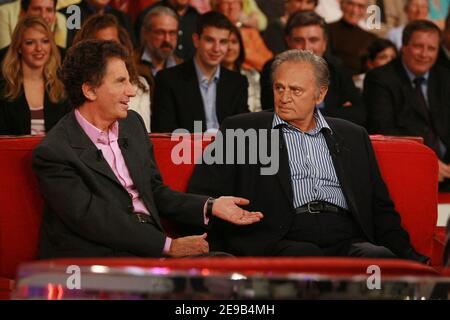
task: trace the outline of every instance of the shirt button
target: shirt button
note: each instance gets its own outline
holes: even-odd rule
[[[178,49],[181,50],[183,49],[183,45],[179,44],[181,45],[178,45]]]
[[[181,30],[179,30],[178,33],[181,37],[183,35],[183,31]]]

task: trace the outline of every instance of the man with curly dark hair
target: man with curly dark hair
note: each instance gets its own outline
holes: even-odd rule
[[[113,41],[88,40],[79,43],[68,52],[60,73],[70,101],[74,109],[55,126],[33,153],[33,165],[45,203],[40,242],[40,258],[66,257],[145,256],[159,257],[163,256],[176,257],[208,254],[209,248],[205,234],[189,236],[172,239],[165,234],[160,221],[161,216],[179,222],[205,228],[210,217],[214,216],[238,224],[250,224],[261,220],[261,213],[245,211],[237,206],[248,204],[246,199],[231,197],[221,197],[217,199],[177,192],[164,185],[153,155],[153,146],[149,140],[142,118],[135,112],[128,109],[128,102],[135,93],[126,67],[127,53],[125,48]]]

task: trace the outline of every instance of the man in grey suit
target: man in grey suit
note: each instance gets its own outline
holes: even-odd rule
[[[128,110],[128,101],[136,93],[129,80],[129,75],[126,67],[127,55],[126,49],[112,41],[91,40],[80,43],[69,50],[60,74],[67,89],[68,97],[75,110],[61,120],[33,152],[33,165],[45,203],[40,243],[40,258],[106,256],[126,256],[179,257],[209,253],[209,248],[205,234],[172,239],[166,235],[161,225],[160,216],[179,222],[205,228],[212,215],[237,224],[250,224],[260,220],[261,214],[243,210],[236,205],[247,205],[246,199],[231,197],[221,197],[217,199],[175,192],[163,184],[153,153],[153,147],[148,138],[142,118],[136,113]]]

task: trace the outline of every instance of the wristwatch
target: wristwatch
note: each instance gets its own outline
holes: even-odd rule
[[[211,218],[213,213],[212,211],[213,205],[216,199],[211,197],[207,199],[206,208],[206,218],[210,219]]]

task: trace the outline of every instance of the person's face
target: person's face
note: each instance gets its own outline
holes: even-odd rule
[[[310,118],[314,111],[316,105],[323,101],[327,91],[326,87],[317,92],[316,79],[312,65],[306,62],[283,62],[277,69],[274,75],[273,81],[274,99],[275,111],[281,119],[299,128],[304,123]]]
[[[31,27],[26,29],[23,35],[21,43],[20,50],[22,62],[30,68],[35,69],[43,68],[49,59],[51,51],[51,44],[47,34],[41,28],[37,27]]]
[[[95,39],[102,40],[111,40],[120,43],[120,41],[118,31],[116,27],[111,27],[113,26],[98,30],[95,34]]]
[[[124,61],[118,58],[110,58],[107,63],[106,72],[101,84],[97,87],[93,87],[87,84],[83,84],[84,88],[84,92],[88,100],[95,103],[97,116],[105,122],[112,123],[116,120],[126,118],[128,110],[128,104],[130,100],[136,93],[134,88],[129,79],[129,75]]]
[[[158,59],[164,60],[173,54],[177,44],[178,24],[177,20],[173,17],[169,16],[157,16],[153,17],[150,23],[151,29],[149,30],[144,30],[143,35],[147,48],[152,55]]]
[[[55,0],[31,0],[27,11],[26,14],[30,16],[39,16],[43,18],[49,26],[52,26],[55,22],[56,17],[56,13],[54,3]]]
[[[438,33],[433,31],[415,31],[412,35],[408,44],[402,47],[401,51],[403,61],[409,70],[417,76],[422,75],[428,71],[429,71],[436,61],[438,55],[439,43],[440,39]]]
[[[357,25],[361,19],[365,17],[367,6],[367,0],[343,0],[341,5],[343,13],[343,19],[348,23],[352,25]]]
[[[239,21],[240,18],[242,13],[242,0],[219,0],[218,11],[222,13],[234,24]]]
[[[200,37],[196,32],[193,36],[193,42],[196,49],[196,55],[202,64],[208,67],[214,67],[219,65],[222,61],[228,49],[229,41],[230,31],[225,29],[220,29],[213,27],[205,27]]]
[[[304,26],[295,28],[290,32],[292,33],[287,37],[287,44],[290,49],[297,49],[313,51],[311,52],[322,57],[326,50],[327,44],[322,28],[318,25],[312,25],[308,26]]]
[[[316,6],[314,0],[285,0],[285,11],[289,16],[298,11],[310,11],[314,10]]]
[[[97,9],[102,9],[106,7],[109,4],[110,0],[87,0],[88,3],[92,6]]]
[[[394,48],[390,47],[388,47],[381,51],[377,54],[374,60],[369,60],[367,63],[369,69],[373,69],[379,67],[380,67],[388,63],[392,60],[396,58],[397,54]]]
[[[240,53],[240,46],[239,41],[237,37],[234,33],[230,33],[228,49],[226,54],[223,60],[227,65],[230,64],[234,64],[238,58]]]
[[[413,0],[407,8],[406,6],[406,14],[408,18],[409,21],[422,20],[428,19],[429,6],[427,0]]]

